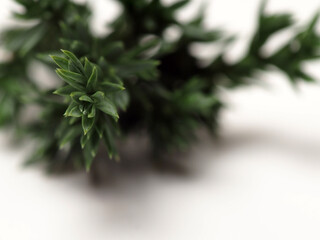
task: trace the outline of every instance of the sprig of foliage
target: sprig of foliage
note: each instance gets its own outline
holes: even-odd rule
[[[316,30],[316,25],[319,19],[319,13],[317,13],[305,27],[300,28],[288,42],[282,46],[274,53],[266,53],[264,48],[268,41],[279,32],[294,27],[294,22],[292,14],[269,14],[265,12],[265,2],[263,2],[260,9],[257,29],[249,45],[248,50],[244,57],[239,61],[231,64],[224,61],[223,53],[211,63],[207,70],[209,75],[222,75],[227,77],[227,86],[236,87],[256,81],[257,76],[255,73],[259,70],[268,70],[272,67],[279,70],[286,75],[292,84],[296,84],[300,81],[313,82],[315,79],[305,72],[303,65],[308,61],[314,60],[319,58],[320,35]]]
[[[59,67],[56,72],[59,76],[67,85],[58,89],[54,93],[65,97],[69,105],[63,116],[70,117],[70,124],[69,128],[61,140],[60,145],[62,147],[74,139],[79,135],[80,123],[79,119],[81,118],[81,123],[83,131],[81,138],[81,146],[84,150],[85,164],[88,171],[97,152],[99,145],[100,139],[104,138],[111,159],[116,151],[114,145],[114,127],[111,123],[112,119],[117,122],[119,117],[117,107],[119,104],[125,109],[127,103],[119,102],[119,97],[118,92],[124,90],[123,84],[115,75],[110,73],[105,79],[99,76],[102,71],[98,66],[93,64],[85,57],[84,64],[71,52],[63,50],[65,57],[53,56],[51,57]]]
[[[89,170],[98,153],[107,153],[109,158],[119,159],[119,140],[135,131],[145,131],[149,136],[156,159],[161,158],[165,152],[186,148],[196,137],[196,130],[201,127],[205,127],[213,134],[217,134],[219,123],[219,116],[225,105],[219,90],[234,88],[259,82],[259,72],[277,69],[285,74],[294,85],[301,81],[308,82],[316,80],[304,70],[303,65],[308,61],[319,58],[320,37],[316,30],[319,14],[315,15],[305,27],[297,28],[292,14],[270,14],[265,11],[265,1],[261,6],[256,30],[243,57],[239,61],[230,62],[225,59],[226,47],[206,65],[202,64],[202,59],[193,55],[189,49],[195,43],[207,43],[228,46],[236,40],[220,29],[207,29],[204,25],[204,14],[203,10],[193,19],[188,22],[180,22],[175,14],[190,2],[190,0],[180,0],[170,5],[163,4],[161,0],[117,0],[124,10],[110,25],[110,33],[99,37],[92,34],[89,23],[91,12],[88,6],[76,3],[70,0],[14,0],[25,8],[23,13],[14,13],[15,17],[23,21],[30,21],[30,26],[7,29],[1,33],[2,44],[11,55],[8,60],[0,64],[0,124],[20,123],[15,126],[38,140],[38,147],[27,163],[32,163],[45,160],[51,169],[60,170],[71,165]],[[45,66],[52,72],[57,66],[56,73],[62,83],[54,89],[41,90],[41,85],[35,81],[33,74],[28,74],[31,63],[35,61]],[[273,52],[268,52],[265,48],[268,43],[277,33],[290,29],[296,32],[289,41]],[[31,105],[35,105],[41,110],[32,122],[23,122],[22,110]],[[181,34],[175,39],[166,39],[166,31],[173,27]],[[69,49],[61,52],[57,49]]]

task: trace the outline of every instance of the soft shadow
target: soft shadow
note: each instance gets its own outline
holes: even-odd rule
[[[282,133],[272,132],[265,130],[256,130],[252,131],[242,130],[222,137],[219,142],[219,153],[222,154],[225,152],[235,149],[255,147],[259,146],[262,148],[266,146],[270,148],[290,154],[299,158],[299,159],[303,159],[307,162],[312,162],[316,161],[320,163],[320,141],[316,141],[311,135],[310,139],[304,135],[302,139],[300,135],[287,135]]]
[[[150,145],[146,137],[140,134],[131,136],[121,144],[120,152],[121,160],[118,162],[109,158],[103,153],[95,160],[89,173],[80,173],[84,178],[89,180],[90,186],[107,188],[112,189],[118,188],[123,189],[127,188],[127,184],[131,185],[135,183],[137,185],[150,180],[150,177],[174,179],[180,181],[192,181],[200,178],[205,172],[207,168],[212,166],[216,160],[222,160],[227,157],[228,153],[238,149],[249,149],[257,146],[263,148],[264,146],[297,156],[309,162],[313,162],[318,161],[320,154],[320,142],[302,140],[297,137],[290,137],[272,132],[261,130],[243,130],[230,133],[222,132],[219,138],[215,139],[210,136],[204,131],[199,131],[197,136],[198,140],[187,150],[183,152],[177,152],[164,155],[161,159],[155,159],[150,150]],[[58,177],[63,177],[64,173]]]
[[[185,151],[165,153],[159,158],[154,157],[150,149],[151,149],[148,139],[143,135],[140,134],[131,136],[125,141],[121,142],[120,155],[120,160],[118,161],[109,158],[103,154],[97,157],[93,164],[89,174],[91,182],[94,186],[98,186],[105,185],[109,186],[119,184],[124,177],[136,179],[137,177],[148,176],[151,174],[163,176],[174,176],[180,178],[193,178],[194,173],[191,167],[192,159],[192,148]]]
[[[87,177],[85,173],[66,175],[57,178],[47,177],[47,180],[56,185],[59,191],[62,187],[66,191],[72,191],[72,195],[80,196],[88,199],[90,206],[89,210],[81,209],[83,216],[90,216],[90,220],[96,224],[98,229],[103,229],[107,226],[118,229],[129,229],[136,226],[144,226],[146,221],[152,222],[159,212],[157,210],[164,200],[167,205],[171,203],[170,199],[185,193],[183,189],[197,189],[202,187],[202,181],[206,181],[206,169],[215,167],[216,161],[224,161],[230,152],[239,149],[249,149],[254,146],[267,146],[289,152],[293,154],[315,158],[320,156],[320,150],[317,143],[307,142],[265,131],[253,131],[222,133],[219,140],[215,140],[203,132],[199,134],[199,141],[192,146],[188,151],[171,155],[165,163],[166,167],[161,167],[153,162],[147,141],[141,136],[130,137],[122,146],[121,156],[122,158],[120,163],[107,159],[102,156],[95,162],[89,176],[96,189],[87,182]],[[210,178],[212,182],[214,178]],[[95,211],[93,215],[91,211]]]

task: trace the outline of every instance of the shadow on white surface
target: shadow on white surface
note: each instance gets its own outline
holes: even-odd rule
[[[234,122],[227,122],[228,131],[224,130],[222,139],[217,143],[204,139],[192,149],[185,160],[190,171],[188,175],[160,174],[146,169],[137,171],[133,168],[118,171],[111,184],[97,188],[91,186],[85,174],[76,174],[57,176],[47,176],[38,168],[21,169],[20,164],[27,151],[10,148],[6,142],[8,137],[1,135],[0,155],[1,162],[0,174],[1,178],[0,223],[1,228],[0,239],[97,239],[186,239],[318,239],[320,235],[317,229],[320,222],[319,190],[320,182],[320,151],[316,142],[310,142],[306,139],[298,139],[281,132],[258,129],[254,126],[247,132],[245,126],[238,125]]]

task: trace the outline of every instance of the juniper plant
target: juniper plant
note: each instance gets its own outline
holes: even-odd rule
[[[163,153],[188,146],[195,138],[195,130],[203,126],[215,135],[217,131],[220,113],[223,109],[224,103],[220,96],[221,89],[231,90],[238,87],[260,82],[258,71],[267,71],[272,68],[282,71],[294,85],[301,81],[310,82],[316,81],[302,68],[305,62],[319,58],[320,35],[315,31],[319,16],[317,13],[306,26],[298,28],[291,14],[270,14],[265,11],[265,2],[261,5],[257,27],[244,56],[237,62],[228,62],[224,56],[226,52],[225,48],[207,64],[202,64],[201,59],[190,53],[190,46],[195,43],[204,43],[228,45],[236,40],[220,29],[208,29],[204,27],[204,15],[202,11],[190,22],[180,22],[176,16],[176,11],[188,4],[190,0],[181,0],[169,5],[163,3],[159,0],[116,0],[122,7],[122,12],[108,27],[112,30],[107,34],[99,37],[92,34],[89,22],[91,11],[87,5],[76,3],[70,0],[14,0],[24,8],[23,13],[13,13],[16,19],[31,23],[26,26],[10,28],[1,32],[2,46],[10,53],[10,57],[0,64],[0,126],[13,126],[27,136],[37,139],[37,149],[28,162],[46,161],[50,167],[71,165],[89,170],[96,157],[98,150],[102,148],[110,159],[119,159],[117,141],[134,132],[142,130],[147,132],[155,156],[161,157]],[[41,83],[35,81],[29,66],[34,62],[44,65],[51,71],[55,71],[61,82],[57,89],[42,90]],[[276,52],[268,53],[263,52],[264,47],[276,33],[290,28],[295,31],[294,36]],[[24,110],[30,105],[39,107],[39,114],[31,121],[24,121]],[[170,40],[165,37],[166,31],[173,26],[182,34],[176,39]]]

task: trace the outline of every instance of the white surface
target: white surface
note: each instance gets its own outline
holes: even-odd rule
[[[85,175],[73,175],[58,177],[48,177],[39,168],[22,169],[20,164],[25,157],[27,149],[14,149],[9,145],[6,133],[0,133],[0,240],[55,240],[86,239],[103,240],[107,239],[172,240],[202,239],[229,240],[239,239],[252,240],[302,239],[315,240],[320,239],[320,112],[320,87],[316,85],[301,86],[299,92],[294,92],[280,75],[268,74],[263,78],[272,86],[267,90],[256,87],[236,91],[227,95],[230,105],[223,117],[223,129],[221,133],[221,140],[218,145],[210,142],[199,143],[190,154],[187,159],[193,167],[192,174],[188,177],[162,175],[149,172],[124,174],[114,186],[97,189],[90,187]],[[253,20],[259,0],[216,0],[211,4],[208,24],[223,25],[245,37],[252,31]],[[269,8],[273,10],[292,10],[303,20],[308,19],[320,3],[312,0],[272,0]],[[2,7],[0,15],[4,20],[7,16],[7,9]],[[319,65],[309,67],[316,73]],[[241,52],[241,47],[237,47],[234,56]],[[2,0],[2,5],[10,2]]]

